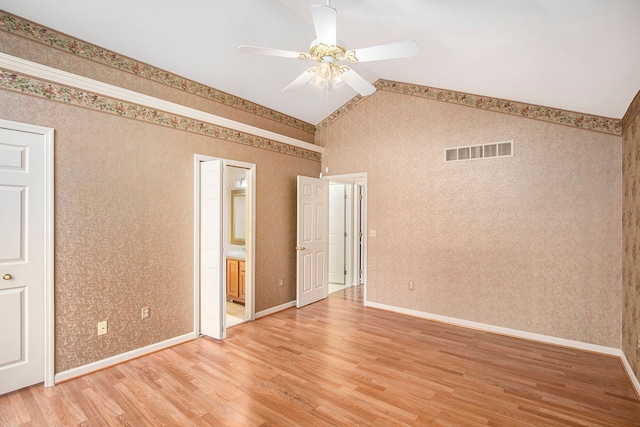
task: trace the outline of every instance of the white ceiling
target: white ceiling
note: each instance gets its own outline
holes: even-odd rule
[[[621,119],[640,86],[640,0],[331,0],[338,13],[338,38],[346,42],[346,48],[359,48],[409,39],[416,40],[420,48],[417,57],[357,64],[352,68],[372,83],[379,79],[411,83]],[[1,9],[86,41],[306,121],[315,125],[357,94],[351,87],[341,86],[322,97],[319,88],[309,85],[296,92],[281,92],[284,87],[311,65],[310,61],[243,54],[237,50],[238,45],[246,44],[306,52],[315,36],[310,11],[310,5],[326,3],[318,0],[0,0]]]

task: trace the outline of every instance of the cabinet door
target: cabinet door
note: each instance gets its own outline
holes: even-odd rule
[[[240,261],[239,264],[239,274],[238,278],[239,298],[243,303],[245,299],[245,261]]]
[[[237,260],[227,259],[227,298],[232,299],[239,298],[239,263]]]

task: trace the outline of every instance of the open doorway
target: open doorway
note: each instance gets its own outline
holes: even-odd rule
[[[329,293],[336,292],[352,286],[366,285],[366,181],[367,175],[362,174],[339,175],[326,177],[330,183],[329,234]]]
[[[223,198],[226,202],[223,211],[223,230],[224,238],[223,251],[224,255],[226,327],[228,328],[244,322],[250,318],[246,304],[246,249],[247,199],[246,194],[248,169],[235,166],[226,166],[224,170],[223,184],[225,189]]]
[[[205,335],[218,339],[226,338],[226,328],[255,318],[254,288],[255,230],[255,165],[232,160],[195,155],[194,230],[194,326],[195,336]]]

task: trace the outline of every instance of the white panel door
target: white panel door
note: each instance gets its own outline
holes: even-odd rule
[[[0,128],[0,394],[35,384],[44,381],[45,321],[44,317],[45,297],[45,202],[45,147],[42,134]]]
[[[223,309],[225,285],[223,287],[222,254],[222,193],[223,165],[221,160],[213,160],[200,163],[200,299],[200,330],[201,334],[217,339],[223,339],[225,335],[225,313]]]
[[[328,297],[328,226],[329,190],[327,181],[316,178],[297,176],[297,245],[296,249],[297,255],[297,299],[296,303],[298,308]]]
[[[330,189],[329,228],[329,282],[336,284],[345,284],[345,244],[346,240],[345,229],[345,205],[346,193],[344,184],[331,184]]]

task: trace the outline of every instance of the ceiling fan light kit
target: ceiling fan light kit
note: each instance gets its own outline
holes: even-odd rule
[[[375,87],[349,67],[337,63],[345,60],[352,63],[409,57],[417,55],[418,47],[416,42],[411,40],[352,50],[347,50],[342,42],[338,42],[336,38],[337,11],[328,4],[324,5],[320,4],[311,6],[311,12],[317,39],[311,43],[309,53],[303,53],[270,48],[243,45],[239,47],[240,52],[305,60],[310,59],[317,61],[317,65],[309,68],[282,90],[287,91],[295,90],[310,82],[319,87],[325,88],[329,86],[336,88],[345,82],[363,96],[368,96],[375,92]]]
[[[318,62],[321,64],[316,67],[309,68],[306,72],[313,74],[312,81],[316,86],[323,88],[329,85],[334,88],[339,86],[345,82],[343,75],[346,72],[350,70],[350,68],[346,66],[340,66],[335,64],[335,60],[331,57],[327,57]]]

